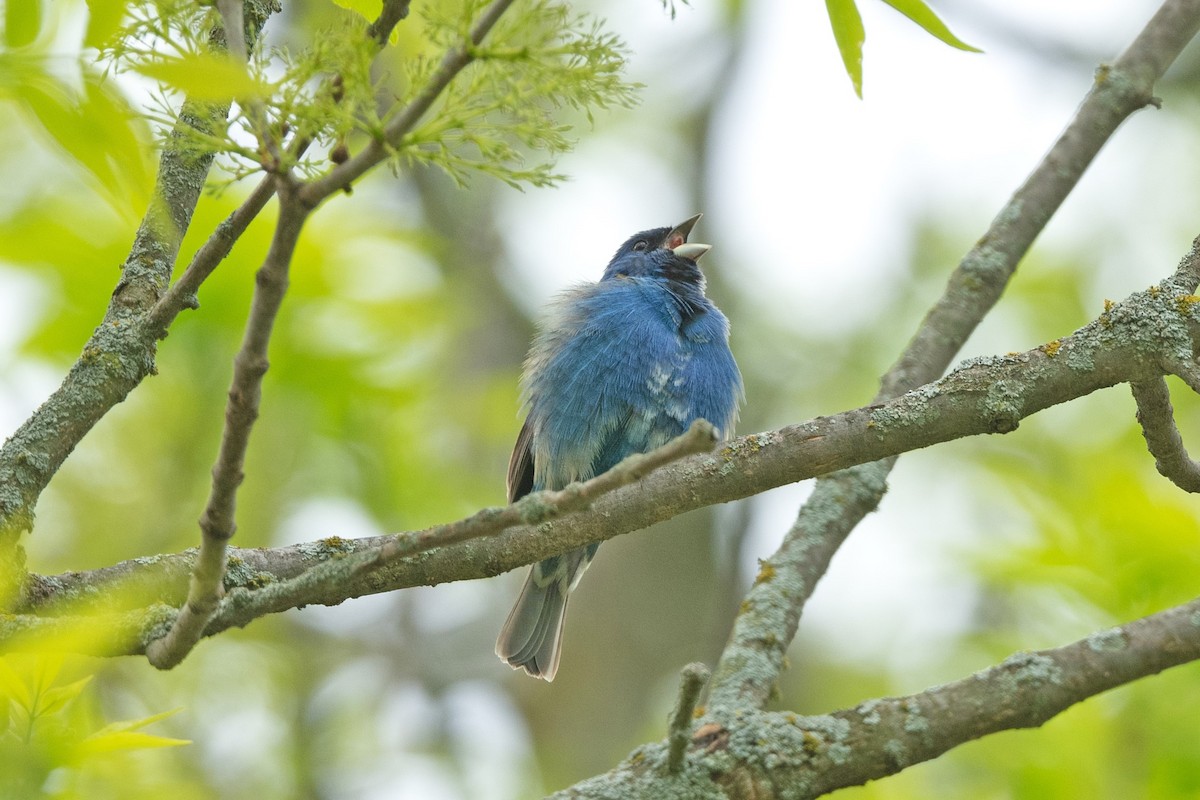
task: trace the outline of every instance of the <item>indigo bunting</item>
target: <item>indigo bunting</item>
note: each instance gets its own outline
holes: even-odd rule
[[[677,225],[637,233],[617,250],[598,282],[580,285],[561,294],[552,304],[527,356],[521,381],[526,417],[510,460],[507,483],[509,503],[532,491],[561,488],[605,472],[629,455],[654,449],[684,432],[697,417],[711,422],[722,439],[731,435],[743,389],[741,376],[728,345],[729,324],[725,316],[705,295],[705,279],[696,263],[712,246],[686,241],[701,214]],[[535,563],[497,639],[496,654],[511,666],[548,681],[554,679],[559,663],[567,599],[598,549],[596,543]]]

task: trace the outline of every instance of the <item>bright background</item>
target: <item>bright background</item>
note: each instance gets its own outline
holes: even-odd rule
[[[861,0],[867,33],[864,101],[857,100],[839,62],[822,3],[775,0],[677,6],[675,18],[653,1],[593,5],[630,47],[629,77],[647,85],[635,110],[601,113],[558,167],[571,178],[557,189],[520,192],[481,177],[465,192],[428,171],[392,179],[384,170],[316,214],[301,243],[240,495],[238,545],[258,546],[413,529],[502,502],[507,454],[519,426],[515,379],[539,309],[560,288],[595,277],[626,235],[706,212],[693,238],[716,245],[704,262],[713,296],[731,319],[748,395],[740,432],[763,430],[864,404],[954,267],[1071,117],[1100,63],[1114,59],[1158,6],[1145,0],[943,0],[935,7],[955,32],[985,55],[950,50],[877,0]],[[492,656],[494,636],[518,587],[519,575],[410,591],[284,614],[205,642],[181,667],[164,675],[135,658],[93,665],[104,710],[119,719],[183,707],[157,729],[195,741],[190,747],[144,754],[120,786],[97,785],[94,796],[181,791],[193,797],[499,799],[537,796],[609,768],[639,742],[661,738],[681,665],[716,659],[758,559],[770,554],[811,486],[801,483],[606,543],[572,604],[561,671],[551,686],[512,673]],[[1128,391],[1117,388],[1035,417],[1013,434],[957,442],[902,457],[883,505],[849,539],[807,610],[777,706],[814,714],[951,680],[1020,650],[1052,646],[1192,598],[1197,592],[1197,503],[1159,478],[1139,436]],[[83,569],[194,545],[252,275],[267,246],[270,218],[260,219],[201,292],[202,310],[182,315],[160,350],[159,373],[105,419],[72,457],[42,500],[28,551],[35,572]],[[1195,100],[1200,66],[1192,49],[1159,88],[1165,108],[1140,112],[1115,136],[1022,266],[1003,302],[966,346],[963,356],[1025,350],[1074,330],[1115,300],[1166,276],[1200,230],[1200,111]],[[51,391],[101,315],[142,210],[135,197],[109,197],[25,119],[0,112],[0,430],[11,431]],[[1200,706],[1200,671],[1192,665],[1091,700],[1036,731],[998,735],[839,798],[1194,797],[1200,788],[1194,709]],[[326,0],[304,0],[270,24],[274,41],[301,40],[333,12]],[[239,200],[238,188],[200,203],[184,259]],[[1198,406],[1174,385],[1186,436]],[[82,11],[64,14],[62,45]]]

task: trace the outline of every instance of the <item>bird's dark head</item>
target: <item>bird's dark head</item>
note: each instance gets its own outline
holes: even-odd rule
[[[623,277],[646,277],[663,279],[680,287],[693,287],[703,292],[704,278],[696,262],[712,247],[706,244],[688,243],[688,236],[702,215],[698,214],[674,227],[663,227],[640,232],[629,238],[617,251],[609,263],[601,280]]]

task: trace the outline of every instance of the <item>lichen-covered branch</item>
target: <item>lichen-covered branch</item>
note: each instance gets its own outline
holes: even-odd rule
[[[615,769],[551,796],[559,800],[684,797],[694,800],[750,800],[754,798],[810,798],[894,774],[912,765],[932,759],[961,744],[1003,730],[1037,727],[1081,700],[1174,666],[1200,659],[1200,599],[1124,625],[1099,632],[1059,648],[1019,653],[976,674],[905,697],[875,699],[822,716],[808,717],[786,712],[714,710],[699,721],[681,771],[669,771],[669,745],[664,742],[642,746]]]
[[[213,157],[192,155],[184,148],[169,144],[162,153],[151,205],[139,229],[103,319],[60,386],[0,448],[0,573],[21,570],[17,536],[32,527],[34,507],[42,491],[77,444],[112,407],[123,400],[155,368],[156,338],[140,321],[159,299],[168,284],[183,236],[187,230]],[[185,101],[170,142],[180,142],[184,126],[210,131],[228,116],[229,105]],[[266,13],[251,14],[247,34],[256,38],[266,21]]]
[[[1097,71],[1095,83],[1065,131],[951,274],[942,296],[933,305],[896,363],[884,374],[876,401],[887,401],[941,375],[972,332],[998,300],[1021,259],[1106,142],[1127,117],[1154,101],[1153,86],[1200,28],[1200,0],[1167,0],[1116,62]],[[781,578],[776,584],[756,583],[743,606],[712,683],[713,696],[722,702],[762,705],[784,664],[784,655],[797,630],[802,610],[837,549],[862,518],[879,505],[894,461],[888,459],[850,474],[820,479],[777,552],[765,565]]]
[[[519,524],[536,526],[555,517],[588,508],[597,499],[638,481],[655,470],[693,454],[711,451],[717,440],[715,428],[705,420],[696,420],[684,434],[648,453],[631,455],[610,470],[585,482],[572,484],[561,490],[535,492],[506,507],[485,509],[461,521],[420,531],[379,538],[376,545],[351,555],[326,560],[290,579],[253,590],[232,590],[206,632],[211,634],[233,627],[241,627],[262,616],[310,604],[318,597],[342,593],[344,586],[366,580],[389,565],[434,550],[478,539]]]
[[[159,666],[174,666],[166,659],[184,655],[203,632],[208,635],[246,624],[259,617],[315,602],[397,561],[497,533],[517,525],[532,525],[585,508],[602,496],[641,479],[660,468],[691,455],[711,451],[717,440],[715,428],[705,420],[697,420],[680,436],[648,453],[631,455],[610,470],[587,481],[556,490],[535,492],[506,507],[485,509],[460,521],[419,531],[365,540],[331,540],[294,549],[240,551],[230,575],[228,600],[218,609],[219,587],[212,587],[213,576],[220,580],[223,553],[217,531],[205,535],[206,546],[211,538],[217,547],[204,547],[186,554],[194,575],[188,600],[177,618],[171,611],[166,616],[171,630],[163,635],[161,605],[173,599],[158,597],[145,621],[146,638],[137,642],[122,634],[117,638],[134,643],[127,654],[142,652],[144,644],[152,662]],[[59,631],[64,624],[84,619],[69,602],[53,603],[47,596],[39,610],[45,612],[53,605],[54,618],[15,615],[0,619],[0,649],[54,645],[37,634]],[[148,597],[152,593],[139,591],[135,583],[111,578],[130,578],[120,565],[103,571],[105,578],[71,588],[63,575],[36,585],[71,594]],[[265,565],[258,558],[283,552],[304,553],[313,558],[302,568],[292,569],[285,575],[251,567]],[[127,613],[105,607],[86,624],[96,631],[111,623],[123,629],[130,623]],[[114,654],[108,642],[97,643],[89,636],[82,646],[87,653]],[[182,570],[169,568],[170,580],[177,582]],[[225,481],[234,465],[222,465]],[[160,567],[170,558],[157,560]]]
[[[647,475],[640,482],[591,499],[589,508],[527,525],[521,523],[527,508],[487,509],[465,521],[396,537],[328,541],[271,550],[236,551],[227,583],[246,589],[221,615],[231,614],[228,624],[246,624],[255,615],[307,604],[337,604],[350,597],[407,587],[491,576],[585,544],[639,529],[699,507],[752,495],[780,485],[854,466],[852,474],[838,474],[831,484],[841,505],[860,511],[876,497],[884,478],[876,462],[915,449],[970,435],[1011,432],[1025,416],[1118,383],[1148,380],[1163,374],[1171,361],[1200,342],[1200,315],[1189,298],[1200,270],[1199,244],[1172,277],[1111,307],[1100,318],[1071,335],[1021,354],[972,360],[940,380],[890,401],[735,439],[710,456],[691,457]],[[131,562],[90,573],[74,573],[31,581],[24,611],[34,614],[69,613],[62,603],[80,595],[129,596],[131,587],[143,587],[140,603],[179,602],[165,587],[195,556],[188,554]],[[830,521],[816,519],[793,565],[772,557],[741,614],[762,619],[765,626],[782,624],[793,611],[792,593],[808,594],[830,552],[823,536]],[[735,689],[714,688],[711,705],[738,705],[735,698],[759,695],[769,687],[782,644],[765,639],[742,651],[728,650],[725,681]],[[272,584],[297,578],[316,564],[353,553],[383,560],[366,571],[344,570],[337,580],[305,580],[286,589],[271,590]],[[402,541],[443,543],[415,558],[383,555]],[[771,605],[766,590],[788,597],[785,603]],[[455,540],[468,527],[474,541]]]

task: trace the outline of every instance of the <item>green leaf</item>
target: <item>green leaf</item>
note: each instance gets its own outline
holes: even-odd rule
[[[85,759],[93,756],[121,751],[181,746],[191,744],[190,740],[159,736],[133,731],[115,731],[94,734],[83,740],[78,747],[78,757]]]
[[[41,0],[9,0],[4,6],[4,36],[6,45],[10,48],[18,48],[31,44],[36,38],[41,28]]]
[[[0,657],[0,698],[9,697],[20,707],[28,711],[33,702],[29,686],[13,668],[5,658]]]
[[[180,746],[190,744],[189,740],[158,736],[139,732],[139,729],[176,714],[181,709],[174,709],[139,719],[114,722],[107,725],[89,736],[80,743],[78,753],[81,758],[121,751]]]
[[[42,692],[38,700],[38,707],[34,716],[40,717],[56,713],[62,710],[72,701],[78,697],[91,681],[93,676],[90,675],[65,686],[49,688]]]
[[[99,735],[120,732],[134,731],[177,714],[182,708],[177,708],[162,712],[140,719],[119,721],[108,724],[93,735]]]
[[[119,93],[96,73],[88,71],[84,73],[84,91],[80,97],[46,75],[39,75],[10,88],[28,111],[35,117],[42,131],[94,177],[114,208],[126,213],[137,212],[143,207],[150,191],[150,169],[144,143],[149,134],[139,135],[135,127],[142,125]]]
[[[334,4],[341,7],[355,12],[364,17],[367,21],[372,22],[378,17],[382,9],[382,0],[333,0]]]
[[[882,0],[886,3],[910,19],[939,40],[955,48],[970,52],[982,52],[981,50],[964,42],[954,35],[928,5],[922,0]]]
[[[847,73],[851,80],[858,98],[862,98],[862,66],[863,44],[865,40],[865,31],[860,14],[853,0],[825,0],[835,39]]]
[[[170,58],[155,62],[135,65],[137,71],[184,93],[193,99],[215,101],[267,97],[270,92],[269,87],[254,79],[243,64],[227,54],[209,53]]]
[[[89,15],[87,27],[84,39],[84,45],[88,47],[99,48],[107,43],[120,27],[130,0],[87,0]]]

